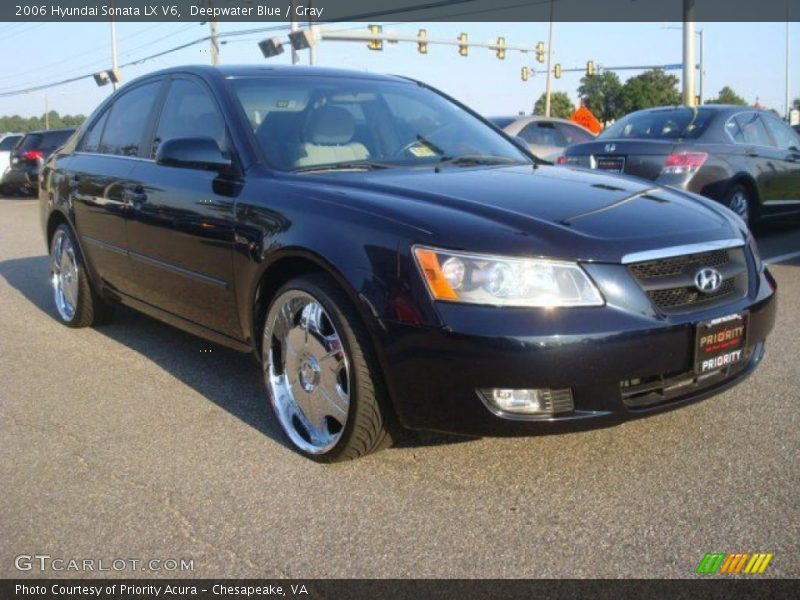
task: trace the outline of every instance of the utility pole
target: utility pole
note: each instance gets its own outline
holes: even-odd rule
[[[295,15],[295,4],[294,0],[290,1],[290,32],[295,32],[298,30],[298,26]],[[293,66],[299,62],[299,56],[297,51],[292,46],[291,59]]]
[[[219,45],[217,27],[217,23],[213,15],[213,10],[211,12],[212,16],[209,21],[210,31],[210,45],[211,63],[214,67],[219,64]],[[209,9],[213,9],[213,7],[212,0],[208,0],[208,5]]]
[[[698,104],[702,105],[704,100],[703,89],[704,67],[703,57],[704,51],[704,46],[703,29],[699,29],[697,32],[699,39],[699,83],[698,96],[699,100]]]
[[[550,0],[550,12],[549,31],[547,51],[547,63],[546,67],[547,71],[546,76],[545,109],[545,116],[550,118],[551,108],[551,68],[553,37],[553,22],[554,0]]]
[[[789,36],[790,32],[789,13],[789,0],[786,0],[786,21],[785,28],[786,26],[785,73],[785,93],[786,115],[787,123],[791,122],[790,88],[790,49]]]
[[[695,0],[683,0],[683,92],[683,104],[689,106],[694,106],[696,100],[694,86],[694,81],[696,64],[695,55],[695,39],[696,31],[694,17],[694,6]]]
[[[45,111],[45,129],[49,131],[49,106],[48,95],[46,91],[44,95]]]

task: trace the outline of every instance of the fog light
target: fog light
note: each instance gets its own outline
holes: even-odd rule
[[[505,413],[523,416],[552,416],[559,413],[570,412],[574,410],[574,403],[571,389],[514,389],[490,388],[478,390],[479,394],[493,413],[501,415]]]

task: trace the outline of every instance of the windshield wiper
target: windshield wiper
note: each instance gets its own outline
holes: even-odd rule
[[[350,170],[376,170],[392,168],[395,165],[366,160],[361,160],[357,161],[352,161],[328,164],[314,165],[293,169],[292,172],[295,173],[320,172],[325,171]]]
[[[514,164],[526,164],[508,157],[490,155],[470,154],[471,155],[449,156],[443,156],[439,161],[438,166],[447,165],[465,166],[478,165],[491,165]]]

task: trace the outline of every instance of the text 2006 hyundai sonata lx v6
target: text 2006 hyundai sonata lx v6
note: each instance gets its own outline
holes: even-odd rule
[[[286,436],[297,450],[319,461],[347,460],[388,445],[400,427],[482,435],[518,435],[594,427],[678,406],[727,388],[751,373],[761,359],[775,316],[775,285],[741,219],[711,200],[624,177],[543,164],[473,112],[426,85],[403,78],[324,69],[247,67],[186,67],[157,72],[129,83],[103,103],[64,147],[48,160],[41,174],[41,216],[52,258],[52,282],[57,313],[67,326],[87,326],[109,317],[115,303],[128,305],[191,332],[242,351],[254,351],[262,361],[266,396]]]

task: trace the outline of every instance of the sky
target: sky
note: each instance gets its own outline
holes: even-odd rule
[[[461,57],[454,46],[430,46],[427,56],[418,53],[415,44],[384,45],[384,52],[369,51],[364,44],[328,41],[320,44],[317,64],[410,76],[432,84],[486,115],[528,113],[546,86],[543,65],[536,63],[533,55],[509,51],[505,60],[499,60],[488,49],[471,48],[467,57]],[[98,71],[110,67],[110,27],[108,23],[0,23],[0,93]],[[746,99],[784,113],[786,23],[697,23],[704,36],[704,97],[711,98],[726,84]],[[554,23],[553,60],[564,68],[583,67],[588,59],[608,67],[681,63],[682,35],[679,23]],[[46,106],[63,114],[90,113],[112,88],[98,88],[91,78],[47,90],[0,98],[0,115],[42,115]],[[384,31],[412,34],[425,27],[430,37],[455,38],[464,31],[471,41],[493,42],[502,35],[508,44],[532,45],[547,40],[548,23],[384,23]],[[208,35],[207,24],[173,23],[117,23],[119,64],[125,63]],[[290,52],[264,60],[256,43],[271,33],[235,37],[221,47],[221,64],[290,63]],[[174,65],[211,63],[207,42],[122,70],[126,81],[154,70]],[[791,99],[800,96],[800,23],[789,24]],[[577,88],[582,73],[564,73],[561,79],[553,80],[553,91],[566,91],[577,105]],[[219,23],[220,33],[261,26],[256,23]],[[534,67],[538,73],[524,83],[519,75],[522,66]],[[366,30],[366,23],[336,24],[327,28]],[[301,64],[308,64],[308,51],[300,52]],[[623,80],[638,71],[619,72]]]

